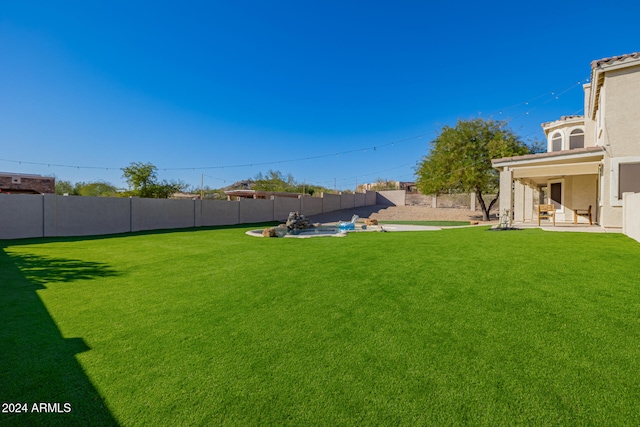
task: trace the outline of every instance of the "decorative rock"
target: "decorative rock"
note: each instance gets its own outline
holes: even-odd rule
[[[298,212],[290,212],[290,213],[286,222],[286,226],[289,231],[293,230],[308,229],[314,227],[310,220],[306,218]]]
[[[271,228],[264,229],[262,233],[262,236],[265,237],[278,237],[278,235],[277,231],[275,227],[269,227]]]

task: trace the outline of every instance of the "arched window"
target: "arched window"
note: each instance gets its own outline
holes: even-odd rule
[[[584,148],[584,131],[581,129],[576,129],[571,132],[570,137],[570,149],[583,148]]]
[[[551,142],[552,147],[552,151],[561,151],[562,149],[562,134],[559,132],[557,132],[553,134]]]

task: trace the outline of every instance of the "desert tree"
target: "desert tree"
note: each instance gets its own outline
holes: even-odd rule
[[[131,194],[139,197],[156,198],[167,198],[176,192],[185,190],[188,185],[180,181],[168,181],[164,180],[160,181],[157,180],[157,167],[150,163],[133,162],[128,167],[122,168],[123,176],[127,182],[131,190]]]
[[[416,170],[418,188],[424,194],[460,193],[465,192],[474,193],[482,211],[484,221],[489,220],[489,212],[499,197],[499,172],[492,167],[491,159],[532,153],[532,148],[523,142],[517,134],[510,129],[505,121],[478,118],[469,120],[458,120],[455,126],[444,126],[436,138],[430,142],[429,152],[418,164]],[[497,194],[487,205],[483,198],[488,194]]]

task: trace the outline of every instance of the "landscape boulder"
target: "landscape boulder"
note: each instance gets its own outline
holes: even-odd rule
[[[289,231],[308,229],[313,228],[313,225],[310,220],[306,218],[298,212],[290,212],[290,213],[286,222],[286,226]]]
[[[264,237],[278,237],[277,231],[275,227],[271,227],[263,230],[262,235]]]

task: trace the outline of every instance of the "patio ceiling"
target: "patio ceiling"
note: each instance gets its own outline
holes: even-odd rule
[[[517,179],[530,178],[543,178],[567,176],[578,175],[598,174],[600,162],[587,162],[583,163],[564,164],[554,165],[526,166],[512,168],[513,172],[513,177]]]
[[[494,167],[501,171],[510,169],[513,173],[513,178],[536,185],[545,185],[549,179],[580,175],[597,175],[605,153],[603,147],[586,147],[588,148],[561,151],[495,159],[492,162]]]
[[[578,149],[567,150],[555,152],[550,152],[502,158],[492,160],[492,166],[502,171],[506,167],[513,168],[530,166],[553,165],[560,165],[578,163],[585,163],[602,160],[605,154],[604,147],[589,147]]]

